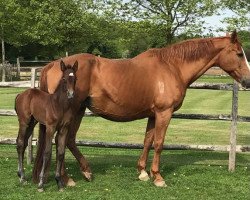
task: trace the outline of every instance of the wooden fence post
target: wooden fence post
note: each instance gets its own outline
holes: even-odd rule
[[[5,42],[3,38],[2,38],[1,42],[2,46],[1,44],[2,48],[2,82],[5,82],[6,80],[6,74],[5,63],[6,65],[5,60]],[[3,32],[3,27],[2,30]]]
[[[28,141],[27,156],[27,164],[30,165],[33,161],[33,149],[32,145],[33,133],[32,133]],[[31,88],[35,88],[36,74],[36,68],[32,68],[31,71]]]
[[[231,113],[232,119],[231,124],[230,141],[229,159],[229,164],[228,169],[230,172],[234,172],[235,170],[236,151],[236,140],[237,128],[237,124],[238,106],[238,93],[239,87],[237,82],[235,80],[234,83],[233,88],[232,111],[232,115]]]
[[[17,74],[16,75],[19,81],[20,77],[20,73],[21,69],[20,70],[21,65],[20,64],[20,60],[18,56],[17,59]]]

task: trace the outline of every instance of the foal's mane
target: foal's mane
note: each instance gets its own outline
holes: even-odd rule
[[[225,38],[230,38],[228,37],[218,37],[216,38],[203,38],[186,40],[166,47],[157,49],[151,49],[150,52],[155,56],[159,57],[162,61],[167,62],[173,61],[173,58],[177,58],[182,61],[192,61],[197,60],[205,56],[215,53],[214,50],[215,49],[214,42],[216,40],[224,39]]]

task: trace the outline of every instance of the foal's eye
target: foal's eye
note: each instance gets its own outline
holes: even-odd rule
[[[239,57],[243,57],[245,55],[242,53],[237,53],[238,58]]]

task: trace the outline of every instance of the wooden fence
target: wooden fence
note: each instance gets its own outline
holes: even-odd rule
[[[236,145],[237,121],[250,122],[250,116],[238,116],[238,91],[243,89],[239,87],[238,83],[234,81],[234,84],[223,84],[193,83],[189,88],[200,89],[225,90],[233,91],[232,106],[232,115],[222,115],[224,114],[216,115],[192,114],[174,114],[173,118],[189,119],[212,120],[222,120],[231,121],[231,125],[230,142],[228,146],[200,145],[165,145],[164,148],[167,149],[189,149],[210,150],[229,151],[229,164],[228,171],[235,171],[235,163],[236,151],[241,152],[250,151],[250,146],[244,146]],[[31,68],[31,82],[23,81],[6,83],[8,82],[0,82],[0,87],[29,87],[33,88],[38,85],[36,78],[37,72],[40,71],[40,68]],[[139,144],[133,144],[113,143],[95,142],[91,142],[77,141],[77,145],[97,147],[131,148],[143,148],[143,146]],[[27,161],[29,165],[32,161],[33,157],[32,148],[32,135],[29,140],[29,144],[27,154]],[[10,115],[17,115],[13,110],[0,110],[0,114],[5,116]],[[15,140],[5,139],[0,141],[0,144],[11,144],[15,143]],[[90,112],[87,112],[86,115],[94,115]]]

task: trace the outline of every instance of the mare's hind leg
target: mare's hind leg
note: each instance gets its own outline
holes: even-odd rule
[[[19,125],[19,129],[18,136],[16,141],[17,145],[18,159],[18,174],[21,183],[25,183],[26,182],[25,177],[23,164],[24,154],[26,148],[28,144],[28,140],[33,131],[34,127],[36,123],[32,117],[28,125],[24,123],[20,123]]]
[[[85,178],[89,181],[93,180],[92,179],[92,173],[89,164],[85,158],[79,150],[76,145],[76,140],[75,142],[77,132],[81,123],[82,118],[85,112],[86,107],[82,108],[81,108],[71,122],[69,126],[69,131],[68,131],[66,144],[69,149],[72,153],[79,163],[81,171]],[[62,170],[63,180],[66,185],[71,186],[73,185],[74,187],[75,183],[71,181],[74,181],[68,177],[65,171],[65,166],[63,162],[62,166]]]
[[[44,190],[45,174],[45,170],[47,167],[49,159],[50,160],[52,149],[52,141],[53,135],[55,131],[55,128],[50,127],[46,127],[46,143],[45,148],[43,154],[43,162],[41,171],[39,177],[38,191],[41,192],[45,191]]]
[[[138,161],[138,171],[140,172],[139,179],[143,181],[145,181],[149,180],[149,177],[147,172],[146,171],[146,166],[149,152],[153,142],[154,137],[155,119],[156,118],[148,118],[147,126],[144,141],[144,145],[142,153]]]

